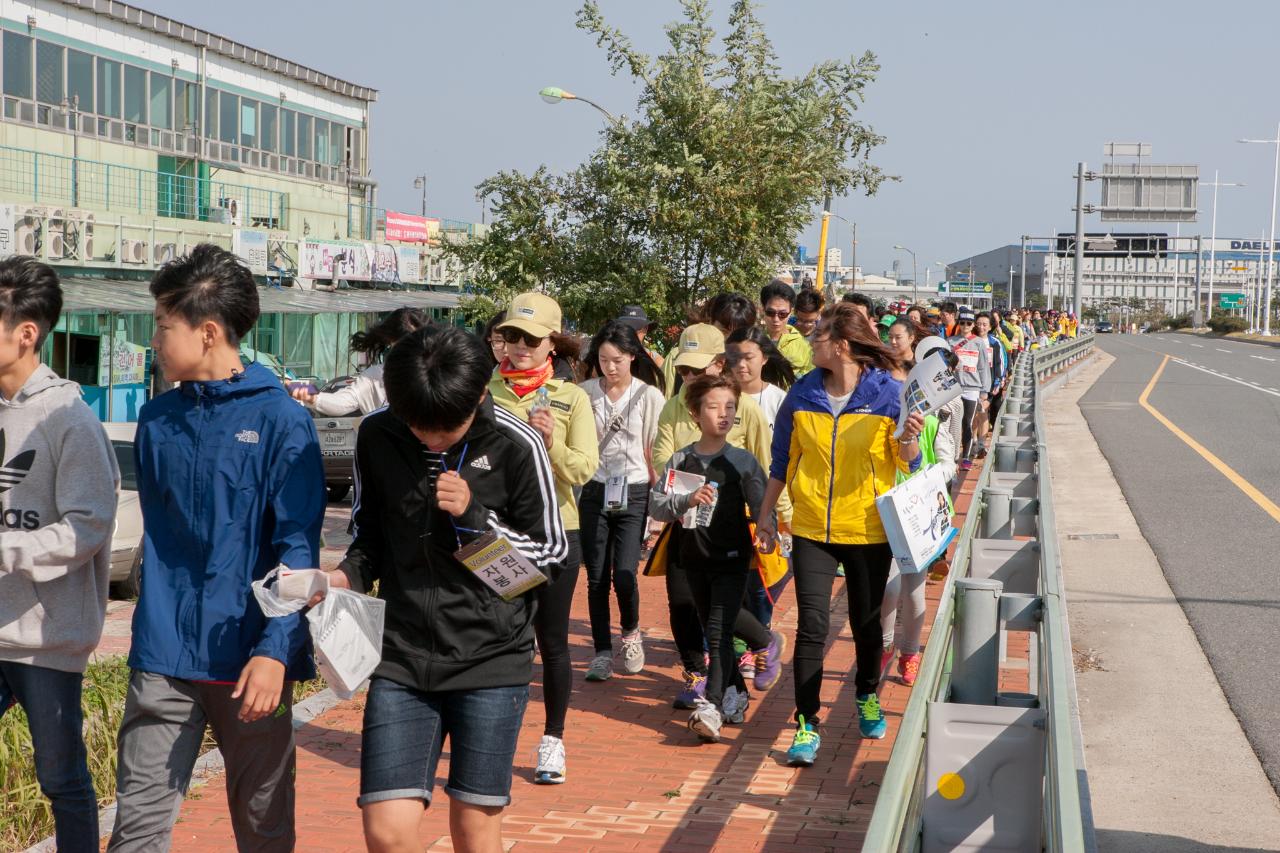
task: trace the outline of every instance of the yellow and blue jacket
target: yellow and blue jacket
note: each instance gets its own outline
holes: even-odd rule
[[[791,388],[777,415],[772,445],[771,477],[786,483],[793,506],[792,534],[817,541],[841,544],[874,544],[888,541],[874,500],[894,487],[898,472],[909,473],[919,468],[920,457],[909,463],[900,460],[898,442],[893,436],[899,415],[901,383],[886,371],[867,367],[843,411],[834,414],[824,386],[825,370],[816,369],[805,375]]]

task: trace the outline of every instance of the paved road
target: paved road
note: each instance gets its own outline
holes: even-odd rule
[[[1280,349],[1173,334],[1103,337],[1099,345],[1117,359],[1080,402],[1081,408],[1172,588],[1188,617],[1230,703],[1274,787],[1280,792],[1280,595],[1280,519],[1273,516],[1280,492]],[[1164,364],[1147,400],[1185,439],[1139,404],[1139,398]],[[1183,704],[1168,709],[1172,714],[1196,715],[1196,696],[1187,695]],[[1188,438],[1221,461],[1217,467],[1189,445]],[[1141,619],[1142,600],[1134,600],[1134,619]]]

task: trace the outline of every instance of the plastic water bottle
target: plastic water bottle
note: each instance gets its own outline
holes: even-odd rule
[[[701,527],[709,527],[711,522],[714,511],[718,502],[718,484],[713,481],[709,481],[705,484],[713,490],[713,497],[711,503],[697,506],[696,519],[696,526]]]
[[[550,409],[550,398],[548,388],[544,385],[538,388],[535,393],[535,398],[531,406],[531,412],[546,411]]]

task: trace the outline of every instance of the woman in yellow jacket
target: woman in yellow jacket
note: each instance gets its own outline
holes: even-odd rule
[[[505,357],[496,369],[488,389],[496,405],[524,419],[543,439],[551,462],[561,517],[569,540],[569,553],[557,577],[540,588],[535,619],[535,633],[543,666],[543,686],[546,722],[538,753],[535,781],[543,784],[559,784],[566,780],[564,730],[572,684],[568,639],[570,609],[581,564],[579,525],[574,488],[587,483],[598,468],[598,443],[593,412],[587,394],[574,384],[553,377],[555,349],[572,346],[571,340],[561,334],[562,313],[557,302],[544,294],[533,292],[517,295],[497,331],[505,342]]]
[[[924,419],[918,414],[910,415],[900,441],[893,437],[899,413],[900,382],[890,374],[900,363],[882,344],[866,319],[848,302],[828,307],[813,340],[815,368],[792,387],[775,420],[770,480],[758,523],[759,546],[767,550],[776,544],[771,512],[785,488],[792,499],[793,564],[798,615],[794,660],[797,728],[787,759],[794,766],[812,766],[820,743],[818,734],[823,657],[829,626],[830,596],[838,564],[845,568],[849,617],[857,648],[856,693],[861,736],[881,739],[886,731],[877,696],[881,653],[880,610],[892,555],[874,500],[894,487],[897,474],[917,469],[921,457],[918,438]]]

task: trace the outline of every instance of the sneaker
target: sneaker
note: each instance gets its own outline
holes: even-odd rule
[[[612,652],[604,651],[596,654],[589,665],[585,678],[589,682],[602,682],[611,678],[613,673]]]
[[[754,678],[755,672],[755,655],[751,650],[745,650],[739,656],[737,664],[740,675],[746,680]]]
[[[719,741],[721,728],[723,720],[720,712],[712,703],[700,697],[689,719],[688,726],[703,742],[714,743]]]
[[[962,459],[959,466],[961,470],[967,471],[972,469],[973,465],[972,461],[969,459]]]
[[[858,710],[859,728],[862,738],[880,739],[885,736],[887,726],[880,707],[877,694],[873,693],[856,697],[856,702]]]
[[[644,670],[645,662],[645,654],[642,634],[638,629],[630,634],[624,634],[621,639],[623,663],[623,670],[628,674],[637,674]]]
[[[706,687],[706,675],[687,671],[683,671],[684,685],[673,702],[673,707],[677,709],[690,710],[697,708],[697,702],[704,698]]]
[[[892,661],[895,651],[894,646],[891,644],[883,648],[880,662],[879,673],[882,677]]]
[[[745,719],[745,713],[749,702],[749,698],[746,692],[730,685],[725,691],[721,705],[723,723],[742,724]]]
[[[791,747],[787,750],[787,761],[789,766],[808,767],[814,764],[821,741],[816,728],[806,723],[804,717],[800,716]]]
[[[781,677],[781,657],[786,647],[786,639],[784,635],[775,631],[771,631],[771,641],[768,647],[754,652],[752,683],[753,688],[759,691],[769,690]]]
[[[534,781],[538,784],[563,784],[566,780],[565,750],[562,739],[547,735],[543,735],[538,748],[538,762],[535,771]]]
[[[843,565],[839,564],[836,570],[836,577],[845,577],[846,575],[845,569]]]
[[[917,678],[919,672],[921,657],[919,653],[900,655],[898,662],[898,671],[904,683],[909,686],[913,685]]]

